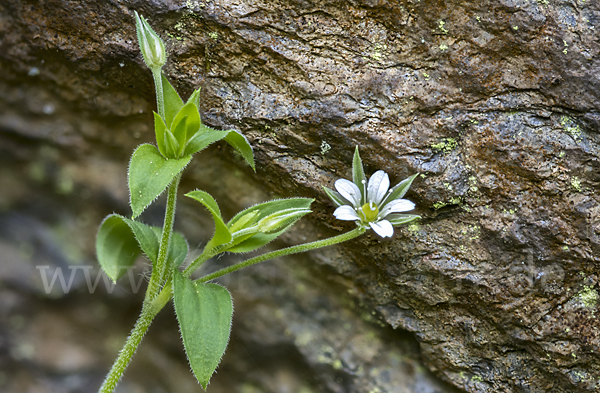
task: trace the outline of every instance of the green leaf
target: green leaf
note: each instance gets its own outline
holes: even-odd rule
[[[358,145],[357,145],[354,153],[352,169],[353,181],[359,188],[362,196],[361,200],[361,204],[365,203],[365,197],[364,193],[365,188],[362,184],[367,181],[366,179],[361,159],[359,153]]]
[[[183,150],[188,140],[192,138],[197,133],[200,128],[200,117],[197,106],[191,102],[184,105],[173,121],[173,124],[171,128],[174,136],[178,142],[181,150]]]
[[[271,201],[250,207],[239,213],[231,219],[227,225],[231,232],[235,229],[233,242],[224,251],[239,253],[249,252],[263,246],[278,237],[288,229],[299,219],[310,211],[310,205],[315,200],[307,198],[291,198]],[[265,233],[259,232],[261,227],[269,227],[268,220],[278,220],[284,217],[284,220],[280,222],[275,231],[269,230]],[[237,237],[235,233],[244,234],[243,236]],[[251,230],[246,236],[246,230]],[[300,213],[295,215],[294,211]]]
[[[174,159],[179,158],[180,147],[181,147],[179,143],[171,131],[171,130],[167,129],[165,133],[166,145],[166,153],[165,158],[170,159]]]
[[[166,143],[166,134],[167,128],[163,120],[158,113],[154,112],[155,130],[155,134],[157,142],[157,145],[161,154],[165,157],[169,156],[168,155]]]
[[[162,228],[154,226],[150,226],[140,222],[129,219],[120,215],[112,214],[102,224],[97,240],[97,251],[100,263],[102,267],[107,266],[105,270],[111,279],[115,281],[130,267],[131,267],[141,250],[155,266],[157,261],[162,233]],[[114,279],[116,269],[107,263],[106,255],[111,252],[110,250],[98,249],[100,245],[101,233],[104,244],[109,239],[108,247],[116,241],[133,241],[138,248],[130,247],[138,250],[136,255],[131,254],[131,261],[128,257],[122,258],[126,263],[119,270]],[[188,250],[187,242],[181,234],[174,232],[171,239],[171,245],[167,257],[168,261],[177,267],[181,265],[187,256]],[[105,232],[112,228],[112,235],[108,236],[106,234],[111,232]],[[116,239],[110,240],[111,237],[116,237]],[[126,230],[128,226],[129,231]]]
[[[419,174],[415,174],[410,177],[402,181],[397,185],[390,189],[388,196],[384,200],[381,205],[383,206],[393,200],[401,198],[406,194],[410,187],[413,181]]]
[[[189,140],[183,153],[185,155],[191,155],[197,153],[211,144],[220,140],[224,138],[228,135],[230,131],[222,131],[212,130],[212,128],[210,132],[202,132],[203,129],[208,127],[201,126],[201,131],[198,132],[193,136]]]
[[[389,221],[393,226],[396,226],[408,223],[417,219],[422,218],[418,215],[404,214],[390,214],[392,215],[388,215],[385,219]]]
[[[162,81],[164,101],[165,111],[165,123],[170,129],[174,118],[184,105],[182,100],[179,95],[170,83],[163,73],[162,76]]]
[[[178,267],[183,263],[188,253],[188,245],[186,239],[180,233],[174,232],[172,234],[170,245],[167,256],[168,265]],[[155,249],[155,254],[149,258],[155,266],[157,260],[160,246],[160,240],[162,236],[162,228],[158,227],[152,226],[152,230],[154,231],[156,240]]]
[[[210,379],[217,367],[225,351],[229,340],[233,310],[233,306],[231,296],[227,289],[218,285],[193,282],[189,279],[184,277],[179,271],[175,270],[173,276],[174,305],[186,354],[193,372],[201,386],[206,389]]]
[[[166,188],[177,174],[182,171],[191,160],[191,156],[185,156],[179,159],[165,159],[154,145],[144,144],[136,149],[132,156],[129,167],[128,175],[128,179],[130,194],[130,204],[133,214],[133,218],[139,216]]]
[[[122,217],[115,214],[111,214],[105,218],[100,227],[96,239],[96,253],[101,267],[110,279],[115,282],[133,265],[136,259],[140,255],[141,250],[135,237],[132,231]]]
[[[232,241],[232,236],[227,226],[222,219],[219,207],[213,197],[209,194],[200,190],[196,190],[185,194],[185,195],[203,204],[209,211],[212,215],[215,222],[215,232],[212,239],[208,243],[205,248],[205,250],[209,250],[220,245],[228,243]]]
[[[245,136],[238,132],[234,130],[230,130],[229,134],[225,137],[225,141],[237,150],[251,167],[255,171],[255,166],[253,152],[252,148]]]
[[[325,192],[329,197],[337,206],[341,206],[347,204],[347,201],[338,192],[328,188],[328,187],[323,186],[323,188]]]
[[[154,227],[120,216],[119,216],[126,225],[128,225],[135,237],[139,245],[150,261],[155,264],[157,259],[161,233],[161,228]],[[154,229],[158,229],[158,232]]]
[[[192,93],[192,94],[188,99],[186,103],[192,103],[198,108],[200,107],[199,100],[200,88],[196,90]]]

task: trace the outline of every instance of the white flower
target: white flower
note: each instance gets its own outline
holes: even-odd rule
[[[337,192],[326,187],[323,188],[328,195],[338,206],[333,215],[340,220],[355,221],[360,227],[371,228],[381,237],[390,237],[394,234],[393,227],[412,221],[420,217],[418,215],[402,214],[396,214],[413,210],[416,205],[412,202],[402,198],[408,190],[412,182],[416,178],[416,174],[406,179],[390,189],[390,183],[388,175],[382,170],[375,172],[368,181],[364,174],[362,164],[357,147],[355,151],[353,162],[353,181],[339,179],[334,183]]]

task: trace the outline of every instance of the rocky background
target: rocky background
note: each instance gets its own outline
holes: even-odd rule
[[[136,46],[133,10],[145,16],[166,41],[170,57],[164,71],[185,96],[195,88],[202,87],[201,114],[208,126],[242,130],[254,147],[258,170],[255,174],[224,144],[218,144],[195,157],[183,180],[182,191],[200,187],[216,197],[228,218],[245,206],[279,196],[315,197],[314,212],[283,239],[279,246],[335,235],[354,226],[333,219],[333,208],[320,187],[349,176],[354,145],[359,145],[368,174],[382,168],[396,181],[421,172],[408,196],[424,219],[396,231],[394,239],[384,241],[370,234],[336,248],[259,265],[221,280],[233,292],[235,308],[233,334],[228,351],[208,390],[212,392],[600,392],[599,254],[600,118],[600,3],[592,0],[484,0],[480,1],[378,0],[151,0],[3,0],[0,9],[0,389],[6,392],[90,392],[98,387],[139,312],[148,265],[144,260],[114,288],[102,281],[94,256],[94,235],[103,217],[113,211],[127,215],[126,166],[134,147],[152,140],[153,83]],[[201,392],[188,369],[171,307],[160,314],[119,387],[120,392]],[[196,253],[210,234],[208,215],[199,205],[181,201],[177,224]],[[146,223],[162,222],[160,201],[142,217]],[[237,256],[213,261],[208,270],[234,262]]]

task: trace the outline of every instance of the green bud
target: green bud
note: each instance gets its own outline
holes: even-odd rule
[[[150,26],[146,20],[135,11],[136,26],[138,41],[143,57],[145,64],[151,69],[161,68],[166,63],[167,53],[163,41]]]
[[[289,226],[303,216],[311,212],[311,209],[299,208],[290,208],[278,212],[265,217],[258,222],[259,231],[266,234],[275,233]]]
[[[229,227],[229,232],[234,233],[240,231],[240,230],[248,228],[254,225],[255,218],[257,218],[259,214],[258,210],[253,210],[243,215],[233,223]]]

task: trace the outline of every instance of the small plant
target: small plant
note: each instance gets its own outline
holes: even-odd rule
[[[233,309],[231,296],[227,289],[210,281],[227,274],[266,260],[325,247],[356,238],[371,228],[382,237],[392,237],[393,227],[417,219],[417,215],[397,214],[413,209],[415,204],[402,198],[417,175],[410,177],[388,191],[389,179],[383,171],[376,172],[367,183],[357,146],[353,162],[353,183],[342,178],[334,183],[338,192],[324,188],[338,207],[334,214],[338,219],[355,221],[358,227],[348,232],[331,238],[264,253],[194,280],[189,277],[207,260],[224,253],[247,253],[258,249],[281,235],[302,217],[309,213],[313,199],[293,198],[268,201],[245,209],[227,221],[222,217],[218,204],[212,196],[201,190],[190,191],[184,195],[198,202],[211,214],[215,228],[214,233],[199,256],[192,261],[186,261],[188,254],[187,242],[181,234],[173,232],[178,188],[182,172],[195,154],[217,141],[224,140],[239,152],[248,164],[254,169],[253,151],[245,136],[233,130],[219,131],[203,125],[199,112],[200,91],[196,89],[185,103],[161,71],[167,57],[164,44],[145,19],[135,13],[139,45],[145,62],[152,72],[156,89],[158,113],[154,113],[156,145],[144,144],[135,149],[130,161],[128,179],[132,217],[128,218],[117,214],[108,215],[101,224],[96,241],[97,258],[104,272],[115,282],[130,268],[142,252],[152,262],[152,270],[139,318],[98,392],[113,392],[152,321],[172,298],[185,351],[193,373],[205,390],[221,359],[229,339]],[[139,215],[166,190],[167,194],[166,210],[162,229],[139,222]]]

